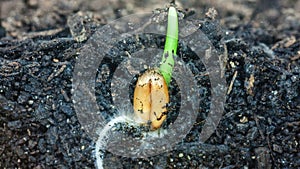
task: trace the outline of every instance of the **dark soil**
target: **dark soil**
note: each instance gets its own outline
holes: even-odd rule
[[[258,168],[300,168],[300,18],[300,0],[278,1],[264,0],[238,1],[232,0],[224,1],[192,0],[177,2],[179,7],[186,17],[196,18],[199,23],[199,28],[210,40],[217,51],[225,55],[224,66],[227,89],[226,102],[223,116],[214,133],[204,144],[198,144],[199,138],[210,104],[210,82],[202,63],[185,43],[180,42],[178,54],[186,63],[190,63],[190,69],[197,78],[202,99],[197,120],[189,134],[171,151],[146,159],[134,159],[122,157],[106,152],[104,162],[106,168]],[[156,0],[148,1],[110,1],[104,2],[92,0],[88,3],[83,0],[72,1],[55,0],[51,1],[33,0],[1,1],[0,48],[0,168],[95,168],[95,158],[93,154],[95,143],[79,123],[71,97],[73,71],[79,51],[87,40],[98,28],[117,18],[144,11],[151,11],[157,8],[164,8],[167,3]],[[163,48],[164,36],[139,35],[140,40],[133,39],[115,44],[116,51],[114,59],[108,57],[99,67],[97,80],[103,83],[96,83],[96,92],[97,100],[106,118],[113,116],[115,112],[111,107],[112,102],[109,84],[111,77],[106,75],[111,73],[122,60],[116,56],[123,56],[125,51],[134,52],[143,46],[152,46]],[[171,85],[171,103],[169,107],[174,113],[168,118],[164,128],[175,119],[180,100],[177,84],[173,81]],[[119,130],[131,130],[134,134],[137,129],[120,124]],[[102,72],[101,66],[108,67],[107,72]],[[135,78],[131,80],[134,87]],[[216,8],[217,16],[212,8]]]

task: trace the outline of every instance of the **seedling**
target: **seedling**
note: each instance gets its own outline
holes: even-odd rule
[[[147,124],[151,123],[151,130],[155,130],[161,127],[162,124],[166,118],[166,113],[167,111],[166,106],[169,102],[168,86],[169,86],[172,77],[172,73],[174,65],[174,61],[173,54],[175,57],[178,43],[178,19],[176,9],[170,6],[168,14],[168,22],[166,40],[163,54],[161,64],[159,69],[148,70],[138,78],[134,93],[134,98],[133,103],[134,105],[135,119],[138,123]]]
[[[170,7],[168,13],[168,23],[166,39],[164,50],[161,63],[159,68],[153,69],[148,70],[138,78],[134,93],[134,102],[135,121],[126,115],[120,116],[114,118],[107,124],[104,127],[99,133],[99,137],[96,143],[95,149],[96,157],[96,162],[97,168],[103,168],[103,158],[102,160],[103,153],[102,151],[106,145],[106,140],[105,140],[107,133],[115,124],[125,122],[129,122],[134,125],[142,123],[151,123],[151,130],[155,130],[161,127],[162,123],[166,118],[166,106],[169,101],[168,87],[170,83],[172,77],[172,73],[174,66],[174,60],[173,56],[176,56],[177,47],[178,43],[178,21],[177,12],[174,7]]]

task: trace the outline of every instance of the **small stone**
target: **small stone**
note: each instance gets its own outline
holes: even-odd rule
[[[269,150],[267,147],[259,147],[254,150],[256,158],[257,166],[257,168],[268,168],[266,169],[272,168],[272,164],[270,162],[271,158]]]
[[[247,123],[248,122],[248,118],[245,116],[243,116],[240,120],[241,123]]]
[[[17,121],[11,121],[7,123],[7,126],[11,129],[17,129],[22,127],[22,122],[19,120],[15,120]]]
[[[29,140],[28,145],[29,149],[33,149],[37,144],[37,142],[35,141]]]
[[[53,62],[58,63],[59,61],[59,60],[55,58],[54,57]]]
[[[248,132],[247,136],[245,137],[249,140],[252,140],[256,139],[259,135],[258,128],[256,127],[251,127]]]
[[[210,19],[214,20],[218,14],[217,10],[214,8],[209,8],[207,12],[205,13],[206,17],[210,18]]]
[[[20,145],[21,145],[27,142],[28,139],[25,137],[24,137],[18,141],[17,144]]]
[[[74,38],[74,40],[78,42],[82,42],[86,40],[87,38],[87,32],[84,24],[84,20],[85,20],[83,16],[84,14],[81,12],[79,12],[73,15],[68,17],[67,22],[68,25],[73,38]]]
[[[276,145],[278,144],[273,144],[273,149],[275,152],[282,153],[283,151],[281,147],[282,146]]]
[[[234,62],[231,61],[229,62],[232,68],[235,68],[236,66]]]
[[[68,116],[70,116],[74,115],[74,113],[70,105],[66,104],[62,104],[60,107],[60,109],[62,112]]]
[[[43,168],[39,165],[38,165],[33,168],[35,169],[41,169]]]
[[[236,124],[237,130],[242,133],[246,133],[249,127],[248,123],[242,124],[238,123],[240,124]]]
[[[29,100],[28,103],[30,105],[31,105],[35,102],[33,100]]]
[[[181,158],[184,156],[183,153],[179,153],[181,154],[177,155]]]
[[[17,97],[19,98],[17,99],[18,103],[22,103],[27,102],[25,101],[29,98],[25,95],[23,94]]]
[[[298,79],[296,75],[293,75],[291,78],[292,82],[296,82],[297,80]]]
[[[18,157],[22,158],[24,156],[24,152],[22,148],[20,146],[16,146],[18,147],[15,147],[15,152],[17,153]]]
[[[37,7],[38,5],[38,0],[28,0],[27,4],[31,7]]]

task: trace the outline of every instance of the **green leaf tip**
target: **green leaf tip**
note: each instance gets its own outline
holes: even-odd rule
[[[168,16],[168,22],[167,33],[165,46],[164,51],[164,53],[169,52],[173,52],[175,56],[176,55],[178,43],[178,21],[177,12],[175,8],[174,7],[170,7],[169,9]]]
[[[176,56],[178,43],[178,18],[176,8],[171,6],[169,9],[168,14],[168,19],[167,32],[163,55],[160,67],[159,69],[165,80],[167,84],[168,85],[169,85],[172,77],[172,73],[174,65],[174,60],[173,55]]]

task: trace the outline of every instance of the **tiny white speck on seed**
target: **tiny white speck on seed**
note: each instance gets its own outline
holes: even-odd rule
[[[181,154],[177,155],[181,158],[184,156],[183,153],[179,153]]]
[[[174,159],[170,158],[170,162],[173,162],[173,160]]]

